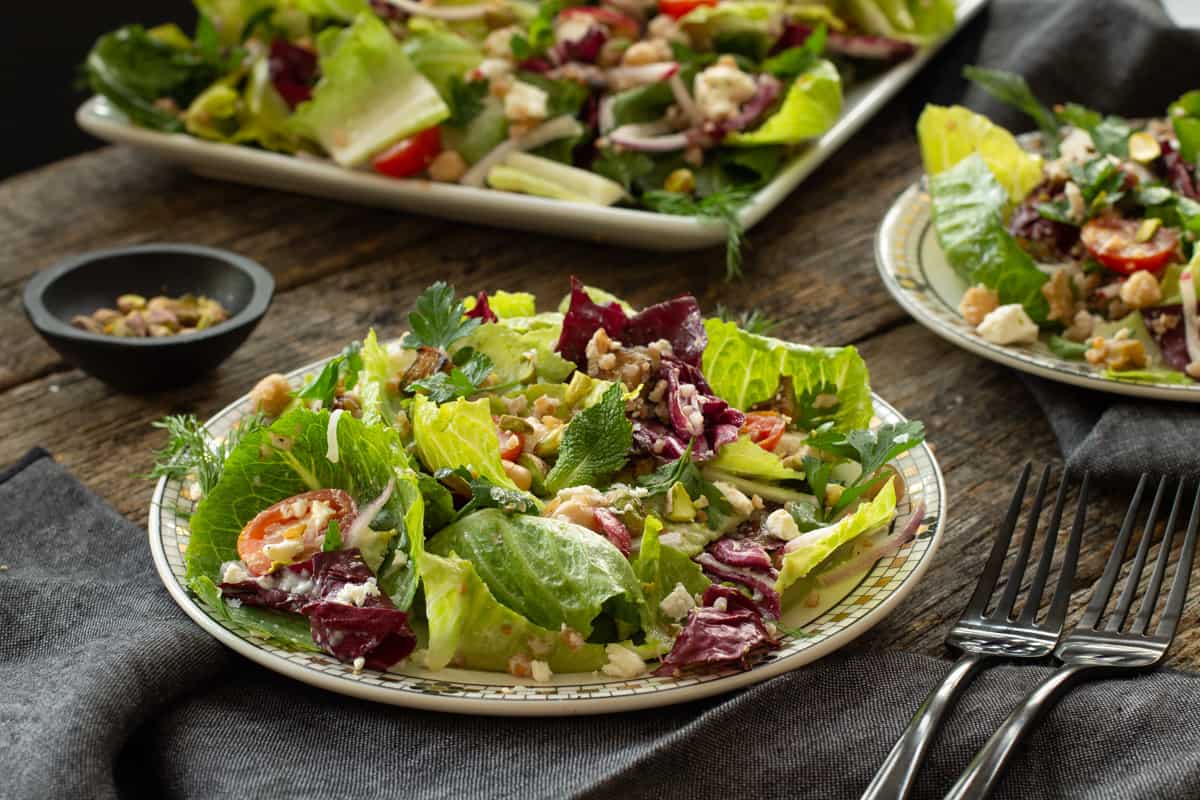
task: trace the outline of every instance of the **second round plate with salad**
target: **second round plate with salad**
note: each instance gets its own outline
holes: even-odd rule
[[[290,373],[267,376],[248,394],[202,425],[193,418],[171,417],[148,522],[157,571],[173,598],[204,629],[237,652],[290,678],[371,701],[460,713],[551,715],[606,713],[684,702],[743,687],[822,658],[877,624],[918,583],[937,547],[945,511],[945,487],[923,430],[872,393],[865,364],[853,347],[810,347],[774,339],[729,320],[703,317],[694,297],[682,296],[638,310],[604,292],[575,283],[558,311],[537,313],[532,295],[501,292],[460,299],[443,283],[420,295],[403,338],[384,344],[371,332],[332,358]]]
[[[1171,105],[1162,119],[1128,120],[1073,104],[1044,107],[1018,75],[968,67],[966,76],[1001,100],[1023,110],[1037,122],[1039,131],[1019,138],[966,108],[927,106],[917,126],[926,176],[900,196],[881,224],[876,251],[878,267],[890,293],[919,322],[948,340],[984,357],[1041,377],[1111,393],[1200,403],[1200,320],[1196,288],[1200,259],[1194,243],[1200,227],[1200,175],[1196,167],[1200,143],[1200,92],[1190,92]]]

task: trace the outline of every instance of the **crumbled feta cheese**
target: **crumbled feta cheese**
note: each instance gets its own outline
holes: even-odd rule
[[[520,81],[515,81],[504,98],[505,115],[508,119],[520,121],[529,120],[540,120],[546,118],[548,103],[548,94],[543,90],[530,84]]]
[[[352,665],[354,674],[358,674],[362,672],[365,666],[365,658],[360,656],[360,657],[355,658]]]
[[[766,531],[777,538],[788,541],[799,536],[801,532],[792,516],[784,509],[777,509],[767,516],[765,523]]]
[[[473,78],[493,80],[509,75],[513,70],[513,66],[511,62],[503,58],[486,58],[475,67],[471,74]]]
[[[558,42],[577,42],[585,37],[593,25],[592,16],[582,15],[576,16],[565,16],[555,27],[555,37]]]
[[[265,544],[262,549],[262,553],[274,563],[290,563],[304,550],[304,542],[299,539],[286,539],[281,541]]]
[[[1070,163],[1082,163],[1091,159],[1095,152],[1095,145],[1089,133],[1081,128],[1072,127],[1069,132],[1063,139],[1059,146],[1060,157]]]
[[[487,56],[500,59],[513,59],[511,40],[514,35],[520,32],[517,26],[507,26],[493,31],[484,39],[483,50]]]
[[[722,481],[716,481],[713,485],[718,489],[729,503],[735,513],[741,516],[749,516],[754,511],[752,501],[741,491],[729,483]]]
[[[329,519],[333,516],[334,512],[333,508],[328,504],[322,501],[317,500],[313,501],[309,509],[309,528],[315,532],[323,531],[327,526]]]
[[[727,119],[736,116],[742,104],[752,98],[757,90],[757,84],[752,76],[740,70],[732,58],[724,56],[715,64],[707,68],[696,76],[694,83],[694,93],[697,106],[701,113],[706,119],[715,120]]]
[[[356,584],[350,583],[345,584],[336,591],[330,594],[326,599],[331,602],[362,607],[368,598],[380,596],[376,578],[370,577],[365,582]]]
[[[552,679],[553,673],[549,665],[546,661],[534,659],[530,663],[530,668],[533,680],[542,683],[547,683]]]
[[[223,564],[221,570],[221,582],[232,584],[253,581],[254,577],[245,568],[244,564],[239,561],[231,561]]]
[[[1081,191],[1077,184],[1072,181],[1068,181],[1064,186],[1064,191],[1069,207],[1069,216],[1074,221],[1081,224],[1085,221],[1086,215],[1086,211],[1085,202]]]
[[[288,593],[300,595],[308,594],[313,588],[311,576],[298,573],[292,570],[281,570],[276,578],[270,578],[270,585],[268,585],[268,577],[259,578],[259,583],[266,588],[277,588]]]
[[[1020,304],[1010,304],[1001,306],[988,314],[978,326],[976,331],[987,341],[998,345],[1031,344],[1037,340],[1038,329]]]
[[[694,598],[682,583],[677,583],[673,590],[662,599],[659,605],[663,614],[669,618],[677,621],[686,617],[691,609],[697,606]]]
[[[604,674],[618,678],[634,678],[646,671],[646,665],[642,658],[634,651],[620,644],[607,644],[605,650],[609,661],[600,669]]]

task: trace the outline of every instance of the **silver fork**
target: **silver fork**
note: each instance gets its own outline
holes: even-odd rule
[[[1063,665],[1027,696],[985,745],[947,795],[947,800],[972,800],[989,797],[1021,740],[1062,695],[1082,677],[1106,672],[1153,667],[1163,658],[1173,639],[1187,594],[1200,519],[1200,486],[1197,490],[1172,585],[1156,629],[1148,632],[1168,565],[1185,485],[1181,479],[1175,494],[1160,547],[1160,551],[1139,610],[1128,631],[1121,632],[1136,595],[1167,484],[1167,476],[1159,482],[1129,574],[1112,615],[1102,629],[1099,624],[1115,586],[1149,476],[1142,475],[1103,574],[1077,627],[1065,637],[1054,653]]]
[[[1084,525],[1089,477],[1084,475],[1078,505],[1058,583],[1047,617],[1040,623],[1036,618],[1051,566],[1069,482],[1065,474],[1060,484],[1037,567],[1021,614],[1016,617],[1014,608],[1035,538],[1050,476],[1050,466],[1043,468],[1017,555],[996,608],[987,614],[987,606],[997,584],[1020,513],[1032,467],[1025,464],[1006,516],[998,531],[986,565],[968,604],[945,642],[963,653],[943,682],[925,700],[862,796],[864,800],[898,800],[907,796],[944,719],[984,663],[999,658],[1036,659],[1052,653],[1064,623]]]

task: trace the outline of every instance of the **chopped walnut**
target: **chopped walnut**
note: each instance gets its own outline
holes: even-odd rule
[[[979,325],[987,314],[999,307],[999,298],[996,292],[986,287],[980,285],[966,289],[959,306],[959,311],[967,323],[973,327]]]
[[[1042,285],[1041,291],[1048,302],[1050,310],[1047,316],[1048,320],[1057,320],[1065,322],[1074,318],[1076,311],[1076,302],[1068,269],[1060,267],[1053,275],[1050,280]]]
[[[1089,343],[1089,348],[1084,355],[1087,362],[1096,366],[1105,366],[1116,371],[1122,371],[1145,368],[1147,361],[1147,355],[1142,340],[1128,338],[1127,332],[1123,329],[1114,338],[1107,340],[1099,336],[1093,338]]]
[[[1122,284],[1120,291],[1120,300],[1133,309],[1139,309],[1154,305],[1160,302],[1162,298],[1161,288],[1158,281],[1150,272],[1142,270],[1134,273]]]
[[[625,347],[618,341],[612,340],[602,327],[596,331],[586,348],[588,362],[587,373],[591,377],[620,382],[629,390],[633,390],[647,382],[652,372],[656,369],[662,354],[670,351],[670,345],[664,342],[657,342],[648,347],[639,346]],[[661,345],[666,345],[665,351]]]
[[[1092,314],[1085,310],[1080,310],[1076,312],[1071,324],[1064,331],[1063,335],[1066,339],[1077,342],[1084,342],[1090,337],[1093,331],[1095,322],[1095,318]]]

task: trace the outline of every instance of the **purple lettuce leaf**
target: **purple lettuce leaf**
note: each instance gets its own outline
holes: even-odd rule
[[[272,42],[268,59],[269,74],[274,87],[292,109],[311,98],[313,85],[317,76],[318,66],[317,56],[311,51],[293,44],[284,39],[277,39]]]
[[[708,551],[720,561],[731,566],[744,567],[753,569],[770,570],[774,567],[770,556],[765,548],[753,540],[746,538],[733,538],[725,537],[718,540],[708,547]]]
[[[734,667],[748,668],[756,655],[778,644],[765,625],[757,612],[743,607],[735,607],[722,611],[712,607],[700,607],[692,610],[683,628],[676,639],[671,650],[662,660],[656,675],[676,675],[686,668],[707,667]]]
[[[660,379],[666,382],[666,399],[670,419],[669,426],[648,421],[634,427],[634,445],[636,449],[664,460],[678,458],[684,451],[688,442],[694,442],[692,452],[693,460],[702,461],[712,458],[720,447],[736,439],[746,416],[716,396],[697,367],[670,356],[662,356],[658,372],[651,380],[651,385],[656,385]]]
[[[1008,228],[1009,233],[1032,244],[1042,258],[1048,260],[1062,261],[1068,259],[1071,252],[1079,242],[1080,228],[1075,226],[1045,218],[1037,211],[1035,198],[1043,193],[1044,185],[1034,189],[1029,199],[1014,209]]]
[[[569,41],[561,41],[556,45],[554,50],[557,60],[561,63],[572,61],[587,63],[595,63],[609,37],[605,29],[598,25],[592,25],[581,38]]]
[[[1148,330],[1162,352],[1166,363],[1173,369],[1183,372],[1190,362],[1186,340],[1186,334],[1183,316],[1182,305],[1174,305],[1143,309],[1142,314]],[[1154,323],[1163,316],[1174,316],[1178,322],[1172,327],[1158,332]]]
[[[647,307],[627,321],[623,335],[619,337],[626,346],[648,345],[661,339],[670,342],[676,358],[698,369],[707,343],[707,336],[699,306],[695,298],[689,295],[682,296]]]
[[[1194,167],[1185,160],[1170,140],[1166,138],[1159,139],[1167,181],[1174,190],[1183,196],[1195,200],[1200,200],[1200,192],[1198,192],[1194,175]]]
[[[570,307],[564,317],[560,337],[555,349],[565,358],[579,365],[587,365],[586,347],[597,330],[603,328],[611,339],[621,340],[628,320],[624,311],[616,302],[600,305],[591,300],[580,281],[572,275]]]
[[[710,552],[705,552],[694,558],[706,574],[716,582],[722,581],[740,584],[752,592],[751,598],[763,617],[778,619],[781,612],[781,604],[780,597],[773,585],[779,574],[773,567],[766,570],[758,570],[730,565],[723,562]]]
[[[480,291],[477,296],[476,303],[472,309],[466,312],[465,316],[469,318],[478,318],[484,323],[495,323],[499,321],[498,317],[490,307],[487,292]]]

